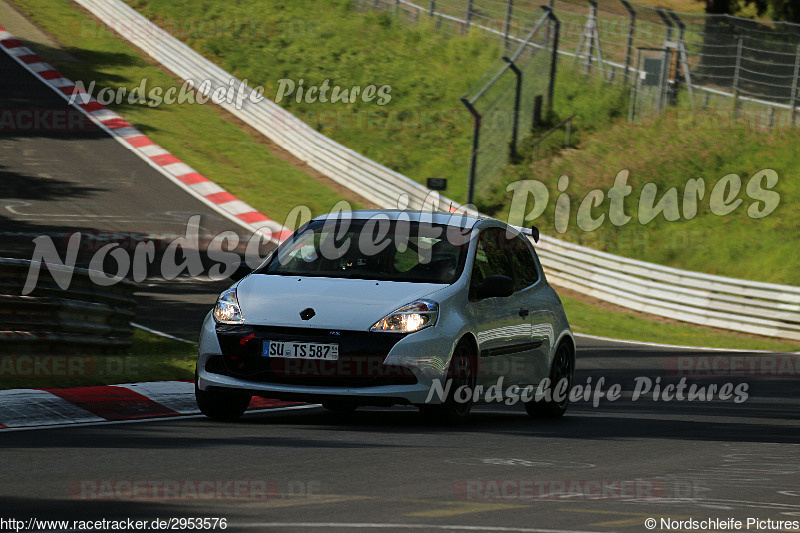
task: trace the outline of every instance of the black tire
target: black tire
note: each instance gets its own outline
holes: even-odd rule
[[[340,400],[330,400],[322,402],[322,406],[327,410],[338,415],[346,416],[347,415],[352,415],[356,410],[358,406],[354,402],[346,400]]]
[[[251,399],[250,395],[232,392],[226,392],[213,390],[203,391],[197,387],[197,383],[195,380],[195,392],[196,402],[201,412],[206,416],[212,419],[220,421],[234,421],[240,418],[247,408]]]
[[[543,397],[541,401],[532,400],[524,404],[528,415],[534,418],[561,418],[565,413],[569,404],[569,395],[572,385],[574,375],[575,363],[575,355],[573,345],[568,341],[564,341],[558,347],[550,371],[550,401],[546,401]],[[566,396],[561,402],[556,402],[551,393],[562,379],[567,379]]]
[[[475,388],[477,373],[477,355],[473,346],[468,340],[462,339],[455,348],[448,368],[447,379],[452,381],[452,385],[444,402],[440,404],[419,406],[420,411],[423,415],[435,418],[440,421],[451,424],[463,423],[468,419],[473,403],[472,392]],[[467,402],[460,402],[455,399],[456,391],[462,386],[466,386],[470,392],[470,396]]]

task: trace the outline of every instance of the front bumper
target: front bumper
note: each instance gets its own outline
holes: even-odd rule
[[[211,388],[240,390],[251,394],[280,399],[317,402],[333,398],[349,398],[361,404],[381,405],[425,403],[428,398],[432,380],[444,378],[452,347],[449,342],[441,340],[432,327],[410,335],[372,332],[319,330],[308,328],[286,328],[244,325],[216,325],[211,317],[207,315],[201,334],[198,362],[198,386],[202,391]],[[335,362],[298,359],[267,358],[260,355],[264,340],[339,343],[339,360]],[[434,394],[432,402],[438,402],[438,396]]]

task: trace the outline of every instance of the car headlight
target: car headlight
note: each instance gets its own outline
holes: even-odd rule
[[[402,306],[377,322],[370,329],[370,331],[385,332],[392,332],[409,333],[421,330],[426,327],[434,325],[437,321],[439,308],[437,303],[429,300],[418,300],[418,301]]]
[[[215,306],[213,312],[214,319],[219,323],[226,324],[242,324],[244,320],[237,298],[235,289],[229,289],[222,293],[218,298]]]

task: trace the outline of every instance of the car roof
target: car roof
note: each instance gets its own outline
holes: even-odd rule
[[[324,220],[330,217],[341,218],[355,220],[366,220],[378,216],[385,217],[393,221],[397,220],[401,218],[415,222],[424,222],[458,227],[463,228],[472,228],[479,222],[488,220],[502,224],[502,222],[486,217],[470,215],[456,212],[452,213],[425,211],[399,210],[385,210],[374,209],[370,210],[362,210],[344,211],[326,214],[314,218],[313,220]]]

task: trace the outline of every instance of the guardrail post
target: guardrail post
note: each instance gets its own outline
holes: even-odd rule
[[[465,33],[468,32],[471,24],[471,20],[473,12],[473,4],[474,0],[468,0],[467,3],[465,18]]]
[[[732,86],[734,97],[734,115],[738,115],[739,109],[739,87],[740,75],[741,61],[743,49],[743,35],[739,35],[737,49],[737,53]]]
[[[519,116],[519,111],[521,103],[522,73],[515,63],[508,57],[504,56],[502,59],[508,63],[510,68],[516,76],[516,82],[512,129],[512,135],[510,147],[510,159],[512,163],[516,163],[518,160],[518,153],[517,149]]]
[[[551,62],[547,93],[547,110],[548,118],[552,116],[553,112],[553,102],[558,56],[558,50],[560,34],[560,22],[550,6],[542,6],[542,8],[547,14],[549,20],[553,22],[554,28],[552,43]]]
[[[507,0],[507,6],[505,19],[504,24],[504,38],[506,49],[509,43],[509,39],[510,27],[513,9],[513,0]]]
[[[795,127],[795,119],[797,111],[798,78],[800,75],[800,44],[798,44],[796,53],[792,84],[790,101],[791,111],[791,127]]]
[[[633,49],[633,42],[635,34],[636,18],[636,12],[627,0],[620,0],[628,12],[630,17],[629,22],[629,28],[626,48],[625,65],[624,74],[626,81],[629,76],[630,63]]]
[[[465,98],[461,98],[461,102],[465,105],[474,118],[473,141],[469,177],[467,203],[469,205],[473,205],[475,179],[476,177],[477,155],[479,147],[479,137],[481,126],[481,121],[482,117],[474,107],[472,102]]]

